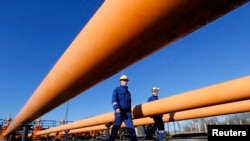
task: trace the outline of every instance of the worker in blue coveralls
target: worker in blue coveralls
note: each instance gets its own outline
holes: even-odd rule
[[[152,116],[153,120],[154,120],[154,124],[156,127],[158,131],[158,139],[159,141],[163,141],[164,137],[164,129],[165,131],[164,127],[164,123],[162,118],[163,116],[161,113],[160,115],[156,115]],[[153,100],[158,100],[158,93],[160,89],[156,87],[154,87],[151,89],[152,95],[148,98],[148,102],[155,101]]]
[[[129,80],[127,76],[126,75],[122,75],[119,80],[120,82],[120,86],[116,87],[113,91],[112,99],[112,103],[114,111],[115,120],[112,128],[111,133],[109,136],[109,141],[114,141],[116,137],[122,123],[123,122],[125,123],[127,131],[128,132],[130,137],[130,141],[137,141],[136,133],[132,119],[131,102],[131,94],[128,89],[128,87],[127,85]]]

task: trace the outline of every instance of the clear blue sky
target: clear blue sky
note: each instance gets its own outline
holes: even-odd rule
[[[184,38],[170,44],[158,51],[119,72],[113,76],[77,96],[69,101],[68,120],[72,121],[110,112],[112,112],[111,97],[113,88],[119,85],[118,81],[120,74],[125,73],[130,78],[129,85],[133,100],[133,105],[144,103],[151,94],[150,89],[155,86],[160,87],[159,98],[168,97],[173,95],[237,78],[249,75],[250,69],[250,4],[248,3],[190,34]],[[15,1],[1,0],[0,3],[0,100],[0,119],[5,119],[10,113],[13,120],[18,113],[56,62],[102,3],[102,0],[41,0]],[[66,102],[60,106],[46,114],[42,116],[42,120],[60,120],[65,117],[66,111]]]

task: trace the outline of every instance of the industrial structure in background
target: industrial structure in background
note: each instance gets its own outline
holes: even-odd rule
[[[223,125],[227,124],[228,125],[250,125],[250,112],[243,112],[245,113],[240,113],[223,115],[225,120],[221,121],[215,117],[202,118],[194,119],[190,121],[189,125],[180,126],[177,121],[168,122],[166,125],[166,131],[165,138],[170,138],[174,136],[179,136],[183,134],[187,134],[203,136],[207,137],[207,126],[213,124],[218,125],[222,124]],[[81,132],[73,134],[65,134],[68,132],[59,132],[56,134],[52,134],[48,136],[35,136],[36,131],[44,130],[46,129],[55,127],[60,125],[65,121],[48,120],[44,120],[40,119],[31,123],[31,127],[28,134],[28,141],[37,140],[51,140],[55,139],[62,140],[87,140],[91,139],[100,140],[106,140],[108,135],[107,128],[102,130],[96,131],[89,131]],[[150,140],[151,139],[155,139],[157,135],[157,131],[153,124],[149,124],[145,125],[136,127],[136,133],[138,138]],[[5,131],[7,126],[11,120],[10,115],[5,119],[0,119],[0,135],[4,129]],[[121,128],[117,137],[120,140],[124,140],[128,139],[129,134],[127,133],[126,128]],[[12,140],[16,141],[21,140],[22,133],[22,129],[21,129],[12,134]]]

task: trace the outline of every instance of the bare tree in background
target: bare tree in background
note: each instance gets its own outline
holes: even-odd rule
[[[190,122],[186,122],[184,126],[182,126],[183,132],[207,132],[207,125],[217,125],[221,124],[234,125],[249,125],[250,123],[250,112],[245,112],[243,113],[238,113],[225,115],[209,117],[196,119],[190,120]]]
[[[227,124],[234,125],[234,124],[239,125],[250,124],[250,112],[246,112],[246,113],[233,114],[226,116],[226,118]]]

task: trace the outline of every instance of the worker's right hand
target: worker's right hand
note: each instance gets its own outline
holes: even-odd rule
[[[119,108],[118,107],[115,111],[116,113],[120,113],[121,112]]]

